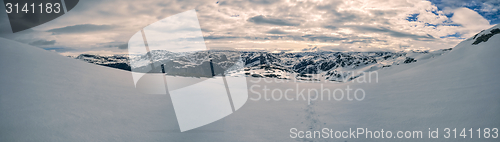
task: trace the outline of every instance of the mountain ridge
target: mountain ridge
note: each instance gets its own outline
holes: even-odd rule
[[[207,66],[209,61],[213,59],[216,74],[226,74],[231,75],[231,71],[226,70],[240,60],[243,61],[245,74],[246,76],[259,77],[266,77],[284,79],[296,79],[308,81],[318,80],[312,76],[322,76],[319,80],[323,80],[336,81],[345,80],[346,76],[358,76],[351,73],[360,71],[364,72],[373,71],[401,64],[408,64],[436,57],[449,52],[453,48],[433,51],[381,52],[334,52],[328,51],[306,52],[295,52],[291,53],[285,52],[275,53],[256,51],[247,51],[212,50],[183,54],[160,50],[151,51],[154,64],[164,64],[169,67],[165,73],[172,75],[182,75],[181,72],[197,72],[203,76],[211,76],[207,72],[193,71],[195,66]],[[142,55],[117,55],[105,56],[86,54],[70,57],[80,60],[91,63],[129,71],[133,68],[140,71],[149,61],[148,56]],[[153,72],[160,73],[160,70],[148,71]],[[135,67],[130,64],[130,61],[134,62]],[[183,70],[177,70],[181,68],[186,68]]]

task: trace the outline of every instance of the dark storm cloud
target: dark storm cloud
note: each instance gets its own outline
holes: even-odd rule
[[[215,36],[211,35],[209,36],[205,36],[203,37],[205,41],[206,40],[214,40],[229,39],[235,39],[240,38],[242,37],[234,36]]]
[[[271,4],[281,1],[279,0],[249,0],[249,2],[256,4],[268,5]]]
[[[58,47],[51,47],[47,48],[42,48],[49,51],[53,51],[61,53],[70,51],[74,51],[75,49],[70,48]]]
[[[96,44],[96,46],[94,47],[99,48],[113,48],[124,49],[128,49],[128,43],[120,42],[108,42],[110,43],[106,43]]]
[[[219,1],[215,3],[218,4],[221,6],[225,6],[229,5],[236,6],[243,6],[248,4],[253,5],[253,4],[258,5],[262,5],[266,6],[274,4],[278,2],[280,2],[280,0],[251,0],[245,1],[247,0],[239,1],[233,1],[229,0],[231,1]]]
[[[268,31],[265,33],[274,34],[286,34],[288,33],[278,29],[273,29],[273,30]]]
[[[110,30],[115,28],[114,26],[108,25],[103,25],[85,24],[81,24],[83,25],[78,25],[68,26],[60,28],[51,29],[46,32],[51,32],[54,34],[62,34],[79,33],[94,32],[99,31]]]
[[[335,30],[338,29],[336,26],[327,25],[329,26],[324,26],[324,28]]]
[[[121,44],[123,45],[119,45],[118,48],[121,49],[128,49],[128,44]]]
[[[273,18],[264,17],[263,15],[259,15],[248,19],[247,21],[257,24],[266,24],[282,26],[297,26],[301,24],[297,23],[281,19]]]
[[[348,28],[350,28],[359,32],[363,32],[380,33],[385,33],[393,37],[410,38],[411,38],[415,40],[431,40],[435,38],[429,35],[425,36],[424,36],[407,33],[395,31],[393,30],[381,27],[380,28],[365,26],[348,26]]]
[[[41,46],[50,45],[54,45],[56,42],[56,40],[52,40],[48,41],[49,40],[45,40],[41,39],[43,40],[38,40],[30,43],[28,44],[35,46]]]
[[[321,36],[311,35],[297,36],[291,35],[285,34],[287,35],[275,36],[260,36],[262,37],[254,36],[206,36],[203,38],[206,40],[232,40],[237,39],[256,40],[254,41],[261,40],[285,40],[304,41],[311,41],[330,42],[334,42],[338,41],[347,40],[347,38],[342,38],[331,36]]]
[[[328,36],[318,36],[308,35],[304,35],[306,36],[301,36],[305,39],[309,41],[313,41],[326,42],[332,42],[344,40],[347,40],[347,38],[343,38]]]
[[[204,32],[214,32],[212,30],[205,28],[201,28],[201,31]]]

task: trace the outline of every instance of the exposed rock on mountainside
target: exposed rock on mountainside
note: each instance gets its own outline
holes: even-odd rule
[[[475,39],[475,40],[472,44],[472,45],[476,45],[482,42],[487,42],[489,39],[490,38],[494,35],[500,33],[500,29],[498,28],[494,29],[493,29],[489,32],[491,33],[483,33],[484,31],[481,32],[475,35],[473,39]],[[479,34],[483,34],[481,35],[478,37]]]

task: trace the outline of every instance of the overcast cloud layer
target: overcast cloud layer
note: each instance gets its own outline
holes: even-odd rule
[[[499,0],[483,1],[458,1],[434,0],[430,1],[414,0],[314,0],[307,1],[291,0],[272,1],[268,0],[222,1],[189,0],[181,1],[149,0],[86,0],[79,3],[73,10],[57,19],[29,30],[13,34],[9,28],[6,14],[0,14],[0,37],[8,38],[65,54],[91,53],[96,54],[114,54],[127,53],[126,43],[132,35],[144,27],[163,18],[193,9],[196,9],[207,47],[213,49],[265,50],[272,51],[297,51],[320,50],[345,51],[389,51],[412,50],[433,50],[453,47],[459,42],[474,35],[481,30],[486,29],[497,23],[499,18]]]

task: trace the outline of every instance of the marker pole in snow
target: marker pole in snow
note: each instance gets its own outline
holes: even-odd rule
[[[164,64],[161,64],[161,69],[163,74],[167,73],[165,71]]]
[[[210,59],[210,65],[212,76],[213,77],[215,77],[214,69],[213,66],[212,59]]]

